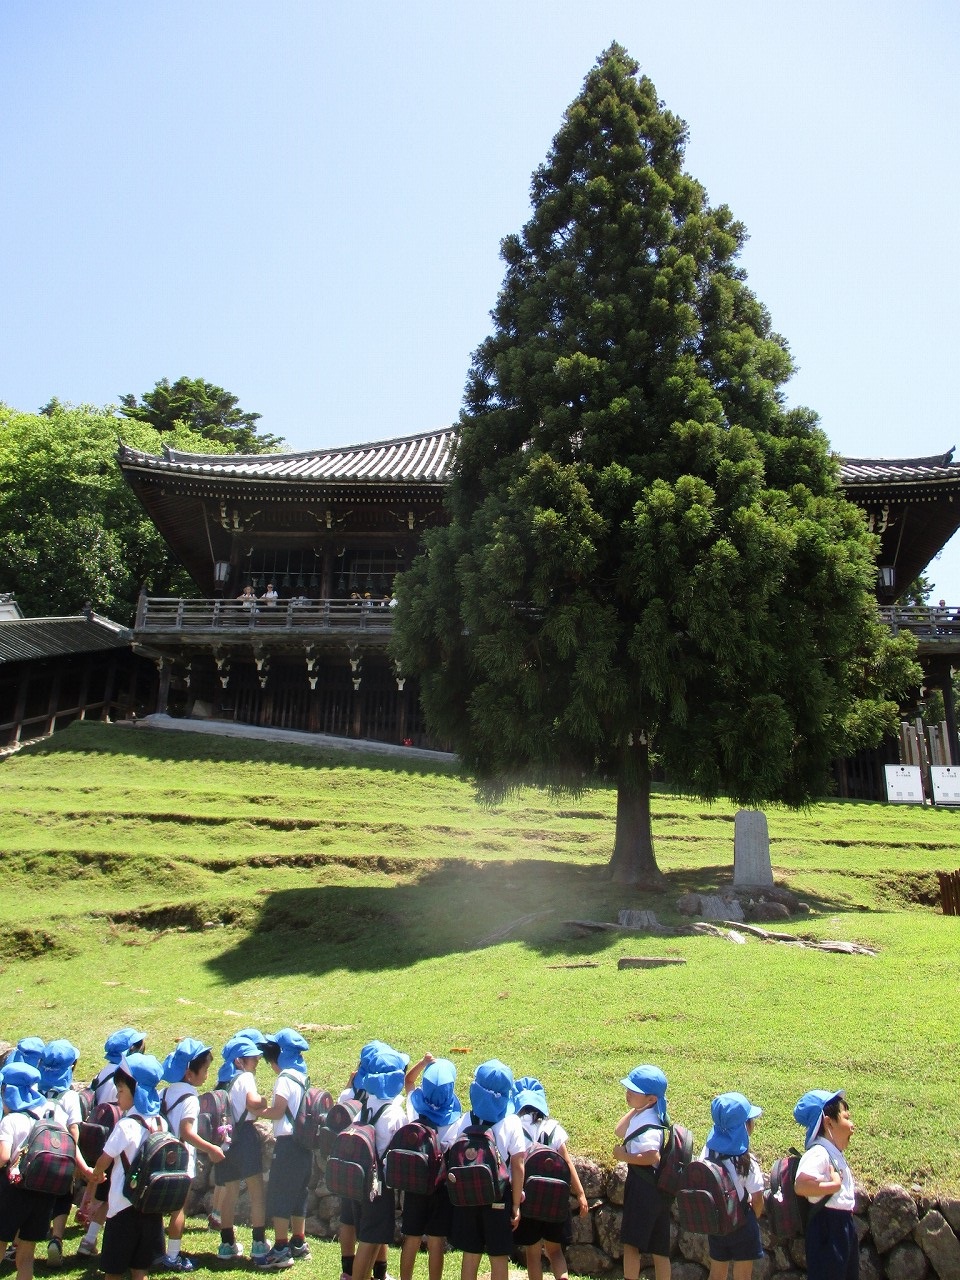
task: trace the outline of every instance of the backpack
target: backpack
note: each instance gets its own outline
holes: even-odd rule
[[[387,1187],[424,1196],[432,1195],[444,1178],[444,1161],[436,1128],[423,1118],[403,1125],[394,1135],[384,1156],[384,1182]]]
[[[769,1222],[771,1233],[779,1238],[788,1239],[803,1235],[810,1217],[824,1206],[828,1197],[816,1204],[811,1204],[808,1198],[797,1195],[794,1186],[797,1168],[802,1154],[794,1148],[790,1148],[790,1153],[774,1162],[770,1174],[770,1186],[764,1193],[765,1214]],[[837,1170],[837,1165],[830,1155],[831,1165]]]
[[[305,1086],[295,1073],[284,1071],[279,1076],[290,1078],[302,1087],[301,1099],[295,1116],[287,1107],[286,1114],[293,1128],[293,1136],[298,1145],[309,1151],[320,1150],[322,1141],[319,1136],[324,1127],[327,1114],[333,1105],[333,1098],[329,1091],[311,1085],[308,1077]]]
[[[674,1196],[683,1183],[684,1172],[693,1157],[693,1134],[680,1124],[660,1125],[644,1124],[627,1134],[623,1141],[624,1146],[634,1137],[650,1129],[656,1128],[662,1131],[660,1163],[654,1171],[654,1179],[659,1190]]]
[[[95,1091],[91,1085],[84,1087],[79,1087],[75,1089],[78,1099],[80,1110],[81,1121],[87,1120],[96,1105],[96,1096]]]
[[[527,1149],[525,1156],[523,1197],[520,1208],[521,1216],[545,1222],[564,1222],[570,1214],[570,1193],[571,1181],[569,1165],[561,1153],[551,1146],[534,1141]],[[552,1140],[554,1131],[547,1138]]]
[[[691,1232],[714,1235],[727,1235],[739,1228],[746,1221],[745,1206],[738,1192],[735,1182],[725,1164],[721,1160],[705,1159],[693,1159],[684,1171],[682,1184],[675,1195],[680,1227]]]
[[[329,1156],[333,1146],[336,1136],[350,1125],[357,1121],[362,1109],[362,1099],[356,1098],[332,1104],[327,1111],[322,1127],[317,1131],[317,1150],[321,1155]]]
[[[388,1104],[384,1105],[371,1117],[364,1103],[357,1119],[336,1135],[326,1164],[325,1179],[329,1193],[357,1202],[376,1199],[380,1192],[380,1163],[377,1151],[375,1125]]]
[[[496,1204],[502,1200],[507,1181],[507,1172],[488,1124],[482,1124],[471,1114],[472,1122],[448,1149],[445,1156],[446,1184],[450,1201],[456,1207],[471,1208]]]
[[[80,1152],[88,1165],[94,1165],[101,1154],[108,1136],[121,1117],[120,1107],[112,1103],[101,1103],[95,1105],[87,1118],[83,1119],[79,1126],[78,1144]]]
[[[151,1131],[145,1120],[137,1114],[127,1117],[135,1120],[147,1130],[145,1138],[131,1161],[121,1152],[121,1159],[125,1172],[123,1194],[140,1213],[165,1216],[184,1208],[191,1186],[191,1178],[188,1172],[189,1157],[186,1146],[165,1127]]]
[[[222,1146],[225,1127],[233,1121],[229,1106],[229,1091],[223,1088],[215,1087],[199,1096],[199,1114],[196,1125],[196,1133],[203,1140],[217,1146]]]
[[[73,1137],[63,1124],[54,1119],[43,1117],[35,1122],[20,1152],[18,1163],[22,1185],[24,1189],[52,1196],[61,1196],[69,1194],[72,1188],[76,1166],[76,1147]]]

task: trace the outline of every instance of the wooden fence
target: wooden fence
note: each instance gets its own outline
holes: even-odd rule
[[[960,915],[960,870],[952,872],[937,872],[940,884],[942,914],[955,916]]]

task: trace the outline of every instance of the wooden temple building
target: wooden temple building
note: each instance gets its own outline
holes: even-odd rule
[[[197,585],[199,599],[161,599],[142,596],[134,630],[135,648],[156,662],[160,673],[158,710],[372,739],[427,745],[414,682],[393,667],[386,651],[392,628],[391,598],[395,576],[409,566],[424,530],[445,521],[443,498],[455,433],[448,429],[383,442],[287,454],[248,456],[193,455],[167,449],[158,457],[121,445],[118,461],[129,484]],[[949,690],[951,664],[960,666],[960,619],[936,627],[927,610],[898,611],[895,601],[960,527],[960,468],[951,451],[934,457],[894,460],[844,459],[840,469],[847,496],[860,505],[881,542],[877,586],[878,599],[892,625],[908,625],[921,635],[921,657],[932,683]],[[250,586],[256,602],[237,599]],[[271,582],[278,598],[262,600]]]

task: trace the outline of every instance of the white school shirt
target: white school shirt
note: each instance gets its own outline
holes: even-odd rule
[[[368,1093],[365,1104],[367,1116],[371,1122],[378,1111],[385,1108],[374,1124],[377,1152],[381,1157],[385,1152],[393,1136],[407,1121],[407,1115],[402,1094],[392,1099],[387,1099]]]
[[[536,1121],[530,1116],[520,1116],[520,1122],[523,1128],[528,1147],[535,1142],[558,1151],[568,1140],[567,1131],[553,1119],[547,1117],[540,1121]]]
[[[825,1201],[824,1207],[829,1209],[853,1211],[855,1204],[855,1186],[852,1172],[842,1152],[826,1138],[821,1137],[803,1153],[797,1167],[797,1176],[802,1173],[811,1175],[822,1182],[832,1178],[835,1168],[840,1170],[842,1181],[840,1189],[829,1197],[819,1196],[808,1197],[809,1204],[817,1204]]]
[[[764,1179],[763,1172],[754,1154],[749,1152],[750,1165],[746,1176],[741,1176],[737,1170],[734,1158],[725,1156],[720,1161],[726,1169],[734,1184],[738,1197],[742,1201],[747,1197],[764,1190]],[[710,1159],[709,1150],[705,1144],[698,1158],[702,1160]]]
[[[245,1117],[247,1095],[252,1094],[259,1096],[259,1092],[254,1074],[250,1072],[241,1072],[231,1083],[229,1090],[229,1099],[230,1117],[233,1124],[239,1123],[242,1118],[253,1119],[249,1115]]]
[[[72,1126],[79,1126],[82,1118],[79,1096],[74,1088],[67,1089],[55,1099],[48,1100],[54,1104],[54,1109],[48,1113],[47,1107],[44,1110],[44,1118],[54,1118],[68,1129]]]
[[[627,1139],[623,1144],[628,1154],[638,1156],[653,1151],[660,1152],[665,1126],[655,1107],[649,1107],[631,1119],[627,1126],[625,1137]],[[658,1126],[629,1137],[638,1129],[647,1125]]]
[[[108,1136],[103,1149],[104,1153],[113,1159],[110,1177],[107,1205],[107,1218],[114,1217],[123,1210],[133,1207],[130,1201],[123,1193],[126,1170],[121,1157],[125,1156],[130,1165],[146,1137],[148,1129],[135,1118],[132,1109],[121,1118]],[[146,1119],[151,1131],[164,1127],[162,1117],[157,1116]]]
[[[20,1152],[26,1142],[41,1112],[39,1107],[30,1111],[10,1112],[3,1116],[0,1122],[0,1143],[9,1144],[10,1154],[10,1164],[14,1164]]]
[[[307,1078],[305,1074],[292,1068],[286,1068],[276,1079],[272,1095],[271,1106],[282,1097],[286,1109],[280,1117],[272,1121],[275,1138],[291,1136],[294,1131],[290,1116],[296,1117],[305,1088]]]
[[[198,1091],[195,1086],[182,1082],[167,1085],[163,1098],[163,1111],[171,1132],[180,1140],[180,1128],[184,1120],[192,1118],[196,1132],[200,1111]],[[188,1155],[188,1172],[191,1178],[195,1177],[196,1167],[196,1149],[191,1143],[185,1143]]]
[[[97,1074],[92,1083],[96,1104],[107,1103],[117,1104],[117,1092],[114,1077],[117,1067],[109,1063]]]

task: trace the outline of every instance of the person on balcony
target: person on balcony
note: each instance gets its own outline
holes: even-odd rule
[[[235,599],[247,608],[253,608],[256,603],[256,597],[250,584],[244,586],[241,593]]]
[[[268,608],[276,608],[279,597],[277,592],[272,582],[268,582],[264,593],[259,599],[265,603]]]

